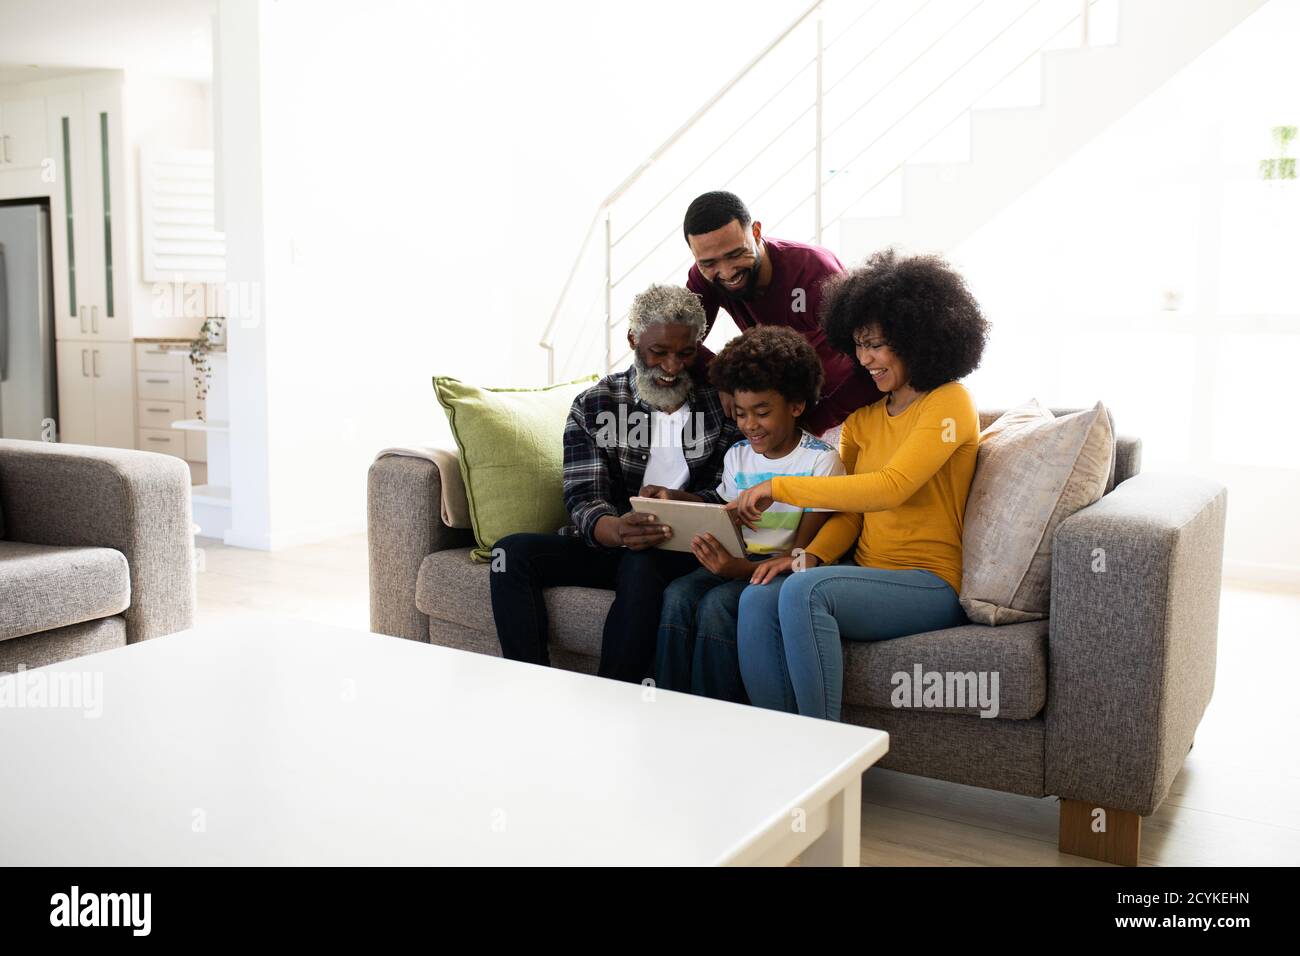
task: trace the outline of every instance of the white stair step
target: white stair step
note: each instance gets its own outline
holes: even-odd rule
[[[853,259],[890,242],[909,249],[947,249],[964,239],[1107,128],[1256,9],[1265,0],[1121,0],[1118,46],[1055,49],[1042,55],[1042,106],[974,110],[970,111],[971,161],[964,163],[907,163],[902,170],[902,215],[870,217],[859,210],[843,219],[841,233],[845,253]]]

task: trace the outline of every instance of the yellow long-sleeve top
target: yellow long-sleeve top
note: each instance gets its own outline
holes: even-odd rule
[[[964,513],[977,459],[980,422],[974,400],[965,386],[952,381],[921,396],[896,416],[889,416],[884,399],[858,410],[845,419],[841,437],[841,453],[846,475],[837,477],[776,477],[772,481],[774,499],[796,506],[834,509],[838,512],[823,527],[808,548],[824,564],[838,560],[856,540],[855,562],[862,566],[886,569],[920,569],[933,572],[960,593],[962,570],[961,545]]]

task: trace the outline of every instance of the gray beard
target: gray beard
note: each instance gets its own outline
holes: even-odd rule
[[[693,390],[693,384],[688,370],[684,369],[679,375],[677,384],[672,387],[661,386],[655,380],[656,372],[648,367],[638,354],[634,354],[634,366],[636,370],[636,383],[639,396],[654,408],[662,410],[675,409],[684,403]]]

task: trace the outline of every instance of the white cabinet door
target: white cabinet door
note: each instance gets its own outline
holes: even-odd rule
[[[127,256],[125,166],[128,153],[123,144],[120,87],[87,90],[84,94],[83,131],[87,209],[87,237],[91,250],[87,260],[90,295],[87,301],[92,338],[128,342],[131,337],[129,315],[132,290]]]
[[[69,443],[131,448],[136,446],[132,348],[129,343],[82,341],[59,341],[56,346],[59,406],[59,441]]]
[[[91,342],[91,365],[94,389],[95,445],[134,449],[136,444],[135,423],[135,401],[133,391],[133,347],[131,343]]]
[[[94,380],[92,376],[92,348],[90,343],[60,341],[56,347],[56,363],[58,382],[58,433],[60,442],[78,444],[95,444],[95,409]]]
[[[43,98],[26,99],[0,103],[0,168],[38,168],[47,156],[46,117],[45,102]]]
[[[44,116],[46,152],[53,159],[57,178],[51,197],[53,227],[56,329],[57,338],[123,342],[131,340],[130,312],[133,289],[128,256],[126,194],[128,152],[123,139],[121,87],[106,87],[47,97]]]
[[[47,97],[47,140],[49,155],[54,159],[56,180],[51,191],[51,228],[56,335],[60,339],[88,338],[91,334],[90,303],[94,288],[88,278],[96,271],[91,261],[91,224],[86,200],[83,96],[78,92]]]

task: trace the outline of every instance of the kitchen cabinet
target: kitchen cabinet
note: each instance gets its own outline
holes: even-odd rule
[[[63,441],[129,448],[137,445],[134,358],[129,304],[131,296],[126,239],[125,188],[128,154],[123,138],[121,85],[98,82],[49,94],[41,100],[45,155],[53,161],[50,194],[53,295],[60,410],[60,433]]]
[[[185,434],[175,430],[169,429],[139,428],[139,447],[143,450],[168,454],[185,459]]]
[[[58,342],[56,348],[56,359],[59,410],[58,435],[61,442],[77,444],[95,444],[95,426],[94,383],[90,368],[92,346],[88,343]]]
[[[28,168],[39,168],[47,156],[46,109],[44,97],[0,102],[0,172]]]
[[[203,410],[204,402],[197,398],[186,342],[178,341],[167,343],[137,343],[135,347],[137,411],[137,448],[169,453],[193,462],[207,462],[207,435],[201,432],[173,430],[171,425],[177,421],[198,419]]]
[[[132,351],[130,343],[79,341],[61,341],[56,344],[59,404],[59,437],[62,442],[129,448],[135,446],[134,436]],[[128,410],[124,417],[119,410],[124,406]]]
[[[137,404],[137,425],[142,432],[146,429],[170,429],[173,422],[186,419],[185,404],[181,402],[153,400],[140,400]]]
[[[95,422],[96,444],[121,448],[131,448],[135,437],[132,371],[132,348],[130,343],[105,343],[93,343],[91,364],[95,390]]]
[[[125,176],[129,157],[123,139],[120,86],[86,90],[83,105],[83,138],[87,150],[81,159],[85,162],[90,229],[86,230],[90,287],[91,334],[93,338],[129,342],[132,338],[130,318],[131,287],[126,244],[127,222]]]
[[[129,281],[125,221],[125,176],[128,157],[122,138],[121,87],[111,86],[53,95],[45,99],[48,152],[54,162],[55,178],[51,206],[56,218],[53,249],[56,323],[57,338],[128,342],[131,338]]]
[[[86,234],[92,229],[86,196],[83,130],[83,96],[78,92],[52,96],[47,99],[48,134],[50,142],[50,154],[54,161],[55,181],[51,186],[51,233],[56,337],[60,339],[88,338],[91,334],[89,307],[93,292],[89,283],[90,270],[87,263],[89,238]]]
[[[0,90],[0,198],[48,198],[50,233],[49,266],[60,400],[59,430],[65,441],[131,448],[167,445],[169,451],[188,453],[193,461],[204,455],[205,435],[172,434],[171,423],[198,414],[186,404],[191,371],[183,354],[167,354],[162,368],[141,352],[163,352],[155,343],[134,341],[132,301],[147,302],[140,295],[141,272],[138,242],[131,241],[141,212],[128,207],[128,186],[136,172],[136,146],[156,130],[171,128],[174,109],[195,108],[192,91],[133,97],[125,72],[97,70],[10,85]],[[167,179],[162,206],[165,210],[180,203]],[[144,443],[144,430],[167,434],[167,440]],[[138,370],[164,382],[139,382]]]

